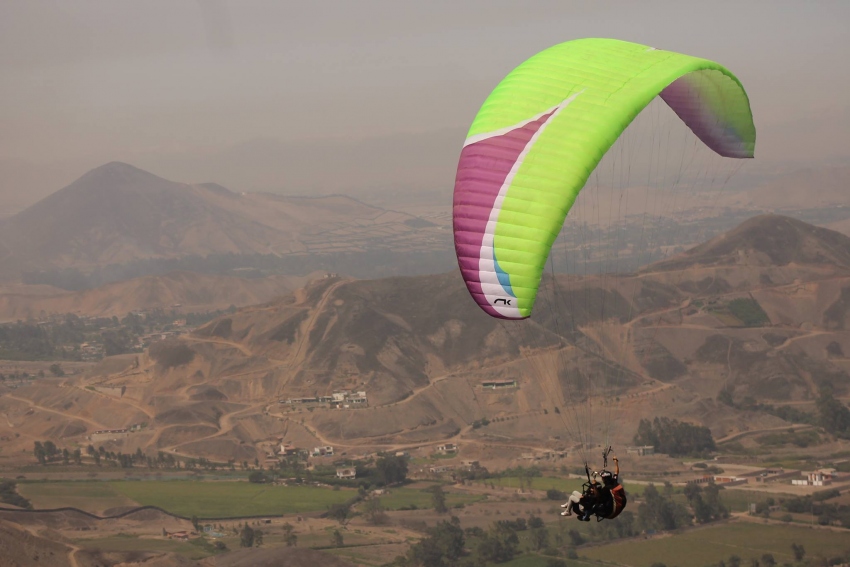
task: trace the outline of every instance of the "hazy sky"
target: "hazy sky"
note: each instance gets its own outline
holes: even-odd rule
[[[767,166],[792,160],[802,163],[846,163],[850,136],[849,1],[601,1],[397,0],[283,1],[59,1],[23,0],[0,2],[0,207],[14,208],[62,187],[89,169],[113,160],[124,161],[177,181],[217,181],[238,190],[326,191],[397,185],[407,190],[452,185],[456,158],[467,127],[484,98],[505,74],[532,54],[556,43],[582,37],[614,37],[717,60],[737,74],[749,92],[758,130],[757,159]]]

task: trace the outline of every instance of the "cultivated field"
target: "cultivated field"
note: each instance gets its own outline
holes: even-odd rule
[[[121,483],[99,482],[32,482],[18,484],[17,488],[19,493],[30,500],[35,509],[48,509],[66,507],[73,507],[92,513],[100,515],[112,509],[139,505],[136,501],[117,490],[114,485]]]
[[[756,524],[734,521],[720,525],[691,530],[681,534],[671,534],[644,540],[635,540],[592,548],[580,552],[581,556],[616,564],[638,567],[649,567],[654,563],[660,562],[672,566],[706,565],[728,559],[731,555],[737,555],[746,563],[751,558],[761,558],[763,554],[770,553],[778,563],[793,563],[794,559],[791,548],[792,543],[803,544],[810,555],[834,556],[847,551],[850,546],[850,538],[845,530],[836,531],[804,527]]]

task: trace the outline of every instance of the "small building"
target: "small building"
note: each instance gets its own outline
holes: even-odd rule
[[[290,444],[286,443],[282,443],[280,446],[280,454],[284,456],[293,456],[298,454],[298,448]]]
[[[356,479],[356,469],[353,467],[346,467],[344,468],[340,468],[336,470],[336,474],[337,478],[344,479]]]
[[[480,468],[480,461],[476,460],[462,460],[461,465],[465,470],[470,471],[476,470]]]
[[[642,456],[653,455],[655,450],[654,446],[650,446],[631,446],[626,449],[627,454],[634,454],[638,456]]]
[[[818,470],[806,474],[806,479],[794,480],[791,481],[792,485],[803,486],[827,486],[831,484],[833,478],[832,474],[823,470]]]
[[[164,532],[167,538],[179,541],[189,541],[189,534],[185,531],[168,532],[164,530]]]
[[[311,452],[311,456],[315,457],[330,456],[334,456],[334,448],[331,446],[320,446],[318,447],[314,447]]]
[[[112,441],[129,436],[129,431],[126,429],[112,429],[110,430],[98,430],[93,432],[89,437],[90,441],[95,442]]]
[[[497,390],[495,389],[516,388],[517,386],[516,380],[488,380],[481,383],[482,388],[486,389],[490,389]]]
[[[436,448],[436,452],[443,454],[450,454],[457,453],[458,449],[458,444],[448,443],[446,444],[438,445]]]
[[[714,482],[718,484],[743,484],[748,482],[748,479],[745,477],[740,477],[724,475],[715,475],[714,478]]]

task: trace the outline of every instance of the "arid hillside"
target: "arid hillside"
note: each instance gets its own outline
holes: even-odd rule
[[[621,445],[628,444],[641,417],[666,416],[709,426],[716,437],[788,425],[769,413],[739,409],[716,401],[721,391],[730,392],[733,400],[752,398],[764,403],[810,405],[820,387],[829,384],[841,398],[849,393],[850,238],[781,216],[768,215],[751,219],[734,230],[684,254],[631,275],[584,278],[561,276],[544,278],[532,319],[519,322],[496,321],[477,309],[457,273],[364,281],[323,278],[285,297],[214,320],[184,339],[154,344],[144,355],[108,360],[86,376],[46,381],[5,392],[0,399],[0,433],[13,436],[19,451],[38,439],[83,440],[95,430],[144,423],[146,427],[111,443],[123,451],[166,451],[179,455],[241,461],[261,456],[279,437],[303,447],[329,444],[345,451],[406,448],[449,441],[462,443],[462,455],[515,454],[532,449],[572,446],[578,428],[590,427]],[[340,409],[330,408],[330,396],[343,390],[366,393],[367,401],[340,403]]]
[[[97,288],[71,292],[49,286],[23,285],[0,286],[0,321],[11,321],[70,313],[90,317],[125,316],[128,312],[161,309],[171,309],[183,312],[206,312],[263,302],[288,293],[324,275],[318,272],[304,277],[279,275],[252,279],[227,276],[217,276],[186,272],[174,272],[161,276],[147,276],[104,285]]]

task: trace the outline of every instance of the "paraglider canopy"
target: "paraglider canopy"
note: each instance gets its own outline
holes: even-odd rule
[[[522,319],[530,316],[548,254],[573,203],[601,158],[643,108],[659,95],[704,144],[722,157],[753,158],[755,129],[747,95],[737,77],[716,62],[613,39],[581,39],[560,44],[536,54],[511,72],[487,98],[470,128],[459,161],[454,192],[453,218],[455,245],[459,265],[468,290],[482,309],[492,316],[507,319]]]

